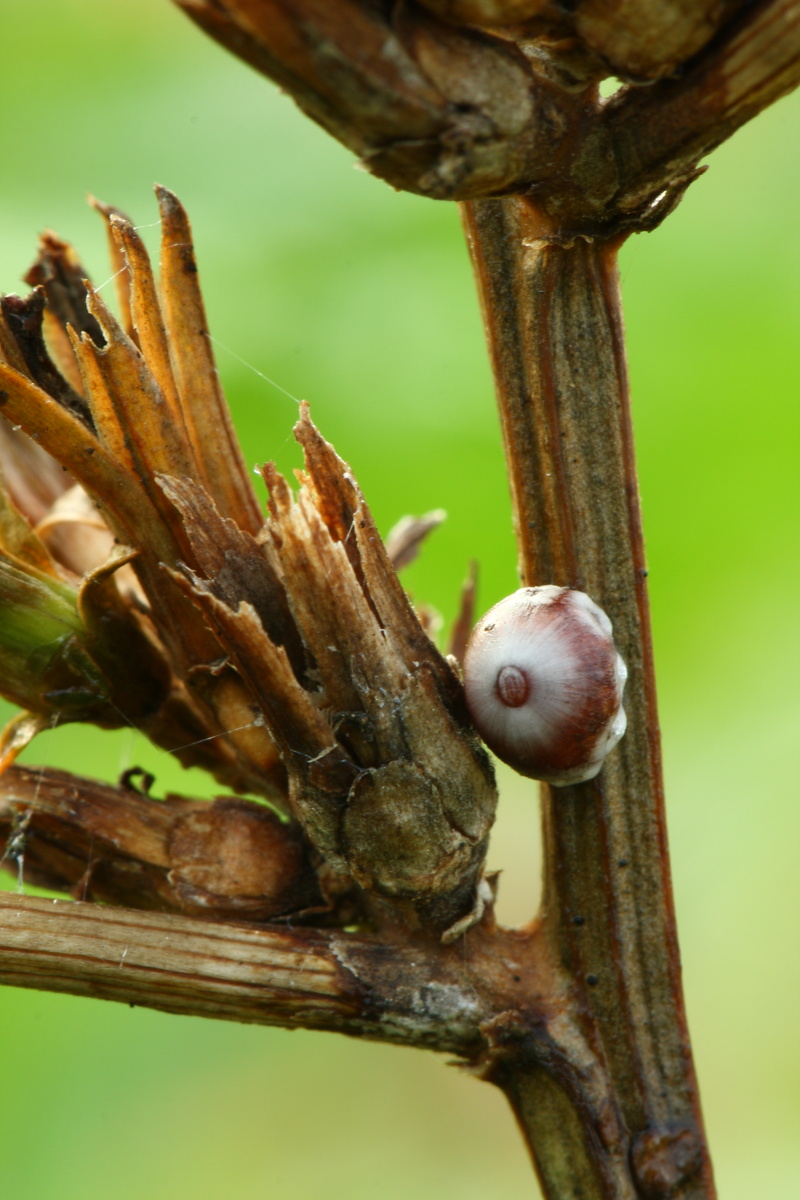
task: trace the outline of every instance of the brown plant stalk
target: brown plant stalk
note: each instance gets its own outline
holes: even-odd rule
[[[630,729],[597,780],[567,788],[542,788],[545,858],[543,925],[556,961],[572,974],[593,1043],[601,1047],[628,1130],[640,1130],[630,1149],[634,1166],[646,1143],[659,1146],[664,1183],[687,1195],[711,1195],[712,1187],[684,1011],[666,842],[661,757],[644,556],[614,242],[578,240],[565,247],[552,238],[552,223],[527,200],[474,202],[464,209],[465,224],[486,321],[509,466],[522,580],[531,586],[549,581],[589,591],[611,615],[617,643],[631,670],[626,698]],[[541,1164],[556,1196],[587,1184],[577,1151],[565,1162],[549,1137],[536,1137],[550,1107],[554,1125],[564,1104],[540,1074],[529,1081],[513,1073],[506,1087],[541,1157],[553,1155],[556,1165]]]

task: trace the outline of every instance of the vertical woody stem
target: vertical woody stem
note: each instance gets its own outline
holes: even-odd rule
[[[553,962],[571,976],[584,1035],[606,1069],[628,1141],[630,1188],[603,1170],[602,1130],[581,1118],[585,1155],[560,1153],[551,1131],[564,1121],[565,1096],[541,1070],[508,1075],[501,1081],[528,1136],[548,1196],[710,1198],[714,1193],[685,1018],[665,829],[661,763],[643,543],[630,416],[623,327],[616,269],[617,242],[579,238],[560,244],[546,218],[525,198],[512,197],[465,204],[464,220],[479,289],[494,370],[513,496],[522,581],[527,585],[554,583],[583,589],[607,610],[630,675],[625,698],[629,730],[596,780],[566,788],[542,788],[545,855],[543,922]]]

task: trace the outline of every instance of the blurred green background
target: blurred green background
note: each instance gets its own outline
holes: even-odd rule
[[[212,332],[221,344],[219,365],[250,462],[273,456],[286,470],[300,463],[291,435],[295,406],[238,359],[310,401],[316,422],[353,466],[384,531],[403,514],[444,506],[450,516],[407,577],[411,590],[451,619],[467,561],[479,558],[483,607],[515,587],[515,559],[501,450],[475,297],[455,207],[397,194],[371,178],[268,84],[207,40],[164,0],[117,4],[89,0],[0,0],[0,287],[14,291],[46,226],[75,242],[97,283],[110,276],[100,221],[82,202],[87,190],[123,208],[143,226],[155,221],[154,180],[176,189],[192,215]],[[796,1200],[800,1192],[798,762],[798,479],[800,364],[800,95],[782,101],[723,147],[664,228],[628,243],[622,265],[664,733],[671,847],[690,1024],[721,1195],[730,1200]],[[276,1198],[523,1198],[537,1193],[520,1141],[500,1095],[429,1056],[322,1035],[241,1027],[5,988],[0,991],[0,1187],[16,1200]],[[127,732],[101,734],[72,726],[42,737],[24,758],[111,779],[133,762],[155,771],[159,786],[210,795],[214,787]],[[520,923],[536,906],[537,817],[534,786],[506,775],[491,859],[504,869],[500,916]]]

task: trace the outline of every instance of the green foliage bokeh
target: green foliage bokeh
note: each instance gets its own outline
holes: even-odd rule
[[[450,515],[407,576],[409,588],[451,620],[468,561],[480,560],[482,607],[515,587],[515,557],[501,447],[473,285],[454,207],[397,194],[353,167],[351,158],[263,80],[208,41],[164,0],[117,5],[94,0],[1,0],[0,287],[10,292],[33,257],[37,232],[51,226],[77,246],[96,283],[109,276],[100,221],[82,202],[87,190],[121,207],[145,227],[157,219],[150,186],[156,180],[178,191],[192,218],[218,363],[249,461],[274,457],[286,471],[300,463],[291,435],[295,404],[262,377],[311,402],[314,419],[353,467],[384,531],[403,514],[443,506]],[[671,847],[690,1022],[720,1192],[730,1200],[793,1200],[800,1192],[797,1006],[798,966],[797,638],[800,343],[799,96],[768,111],[715,154],[708,171],[660,231],[632,239],[622,254],[622,271],[663,720]],[[527,1197],[534,1187],[520,1140],[499,1096],[425,1055],[326,1036],[232,1026],[5,988],[0,991],[0,1182],[14,1200],[276,1198]],[[154,770],[161,788],[213,795],[213,783],[182,770],[131,732],[105,734],[72,726],[41,737],[24,758],[110,779],[133,761]],[[492,863],[505,868],[500,915],[521,922],[535,906],[536,806],[534,787],[506,775]],[[157,229],[141,233],[155,248]]]

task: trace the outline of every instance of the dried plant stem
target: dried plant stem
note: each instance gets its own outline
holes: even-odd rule
[[[705,1197],[714,1195],[686,1026],[666,842],[660,751],[643,548],[614,243],[580,239],[562,246],[550,225],[527,200],[476,201],[464,207],[465,222],[484,311],[499,400],[514,503],[522,580],[527,584],[555,583],[585,589],[611,615],[617,643],[629,667],[627,734],[596,781],[555,791],[543,786],[545,857],[543,924],[555,962],[573,978],[587,1038],[608,1068],[622,1121],[632,1136],[633,1174],[645,1194],[651,1174],[662,1181],[654,1195]],[[601,1162],[584,1121],[585,1155],[568,1154],[547,1129],[563,1120],[564,1098],[540,1070],[522,1078],[513,1069],[503,1082],[531,1142],[550,1196],[584,1195],[623,1196],[590,1172],[587,1161]]]
[[[314,932],[293,936],[202,923],[186,918],[0,893],[0,940],[2,944],[2,980],[7,984],[142,1004],[175,1013],[220,1017],[234,1020],[342,1029],[358,1005],[350,983],[325,944],[325,937]]]
[[[800,79],[800,0],[758,0],[682,5],[656,0],[547,6],[556,24],[539,40],[535,26],[528,31],[541,53],[524,55],[514,40],[476,29],[462,7],[430,0],[428,7],[440,13],[448,10],[457,23],[441,22],[415,5],[352,0],[324,4],[311,0],[173,0],[208,33],[278,83],[307,114],[361,156],[364,166],[396,187],[436,198],[460,200],[534,190],[541,204],[571,229],[589,231],[653,227],[670,211],[694,176],[701,159],[760,111],[796,87]],[[623,78],[651,79],[650,85],[626,87],[608,103],[597,102],[591,83],[616,72]],[[585,91],[575,90],[575,78],[583,78]]]
[[[499,931],[485,938],[470,934],[470,946],[443,947],[436,941],[410,943],[407,938],[370,937],[333,930],[219,924],[177,915],[109,908],[88,903],[55,901],[0,892],[0,983],[118,1001],[173,1013],[287,1027],[325,1030],[438,1051],[476,1062],[487,1046],[482,1027],[509,1009],[513,998],[536,993],[531,936]],[[537,998],[537,1019],[544,1018],[544,1000]]]

